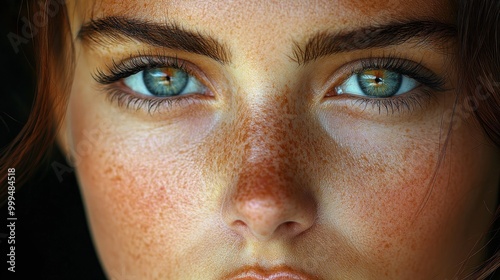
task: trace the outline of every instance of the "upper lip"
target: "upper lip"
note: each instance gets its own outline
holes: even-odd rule
[[[244,267],[230,274],[223,279],[230,280],[283,280],[287,279],[294,280],[314,280],[319,278],[315,277],[286,266],[281,266],[274,268],[269,269],[265,269],[258,267]]]

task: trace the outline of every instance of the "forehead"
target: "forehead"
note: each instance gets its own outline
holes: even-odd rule
[[[411,1],[393,0],[318,0],[314,1],[294,0],[285,1],[273,0],[230,0],[226,1],[214,0],[161,0],[151,1],[131,0],[127,1],[119,0],[109,0],[77,1],[73,0],[68,3],[69,9],[73,9],[73,28],[77,28],[84,22],[90,19],[118,15],[144,19],[160,22],[168,21],[177,23],[187,28],[215,34],[219,37],[228,37],[232,38],[240,36],[247,37],[253,35],[280,34],[284,36],[291,34],[306,34],[320,30],[341,30],[408,19],[432,19],[447,22],[452,21],[452,8],[449,0],[415,0]]]

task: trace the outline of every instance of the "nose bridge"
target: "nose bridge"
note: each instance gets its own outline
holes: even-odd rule
[[[293,148],[288,145],[290,132],[285,120],[275,119],[279,117],[273,116],[256,116],[254,115],[248,126],[241,128],[246,135],[243,144],[244,145],[243,158],[246,164],[261,164],[270,167],[274,166],[275,171],[284,163],[285,159],[290,157],[290,149]]]
[[[259,102],[246,102],[247,105],[242,107],[238,115],[238,119],[235,126],[237,131],[243,134],[240,140],[244,148],[243,154],[245,163],[262,163],[266,165],[276,165],[283,164],[290,161],[295,149],[297,148],[296,141],[300,134],[300,125],[296,125],[300,120],[299,114],[297,106],[295,106],[291,96],[286,96],[280,94],[275,96],[271,96]]]
[[[248,146],[247,153],[243,155],[242,168],[237,176],[235,188],[233,192],[232,198],[235,202],[242,203],[249,200],[251,205],[257,203],[263,207],[273,206],[276,207],[281,207],[284,201],[289,198],[296,187],[297,182],[293,175],[296,167],[293,163],[294,161],[291,157],[291,153],[287,153],[288,147],[279,143],[273,143],[273,137],[264,138],[258,137],[259,138],[249,139],[247,144]]]
[[[301,184],[297,162],[297,151],[300,147],[296,141],[300,134],[300,125],[295,124],[301,120],[288,100],[281,97],[271,101],[270,97],[267,102],[250,104],[239,110],[234,126],[236,134],[233,144],[240,147],[240,166],[236,169],[226,197],[227,214],[225,219],[230,226],[236,228],[239,223],[246,230],[236,229],[241,233],[247,231],[260,240],[270,238],[277,232],[285,233],[289,235],[297,234],[309,227],[314,219],[314,203],[307,191]]]

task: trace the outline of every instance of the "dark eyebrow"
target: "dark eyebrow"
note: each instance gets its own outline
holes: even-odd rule
[[[110,42],[121,42],[124,40],[135,40],[155,46],[168,48],[203,55],[211,58],[221,63],[230,63],[230,53],[227,47],[218,42],[217,40],[209,36],[196,32],[188,31],[173,23],[166,23],[162,24],[136,19],[113,16],[91,21],[82,25],[76,37],[84,42],[94,41],[92,42],[106,46],[105,45]]]
[[[451,38],[456,38],[457,34],[456,28],[454,25],[431,21],[410,21],[412,22],[395,23],[377,26],[367,27],[356,30],[340,33],[334,33],[320,32],[313,36],[302,48],[300,44],[295,43],[292,57],[298,64],[303,65],[324,56],[345,52],[402,44],[412,39],[418,39],[422,42],[430,41],[432,43],[444,45]]]

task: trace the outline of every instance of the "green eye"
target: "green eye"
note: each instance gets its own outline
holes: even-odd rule
[[[401,86],[402,80],[402,75],[395,72],[383,70],[366,70],[356,75],[359,86],[366,95],[376,97],[389,97],[394,95],[398,91]]]
[[[170,68],[159,68],[148,70],[143,70],[143,77],[144,83],[146,87],[153,95],[162,97],[167,96],[173,96],[177,95],[183,91],[186,86],[188,82],[189,78],[187,73],[179,69],[168,67]]]
[[[394,71],[391,71],[383,69],[370,69],[357,73],[356,73],[349,77],[343,84],[336,88],[338,94],[348,94],[376,98],[386,98],[408,92],[420,85],[417,81],[407,76]]]
[[[181,69],[173,67],[165,67],[163,68],[157,68],[144,70],[139,72],[124,79],[125,85],[135,92],[148,96],[163,97],[170,97],[203,92],[205,88],[198,80]]]

